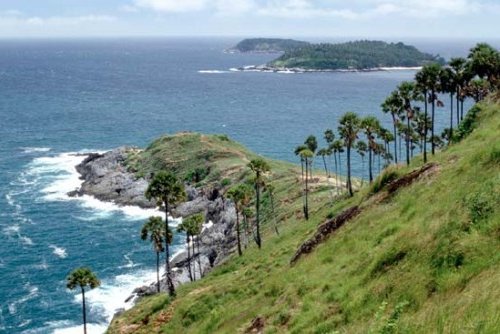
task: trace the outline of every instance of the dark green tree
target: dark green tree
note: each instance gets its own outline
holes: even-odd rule
[[[246,184],[241,184],[233,186],[228,192],[227,195],[233,202],[235,206],[236,218],[237,243],[239,257],[242,255],[241,241],[240,232],[241,231],[240,224],[240,217],[251,196],[252,189]]]
[[[141,240],[148,240],[148,235],[153,247],[156,254],[156,262],[157,284],[157,292],[160,293],[160,278],[159,271],[160,255],[164,250],[163,244],[165,236],[164,223],[161,217],[150,217],[147,222],[146,221],[141,230]],[[171,230],[168,236],[170,239],[169,245],[171,243],[172,235]]]
[[[340,118],[338,130],[340,135],[343,139],[346,148],[347,158],[347,188],[350,196],[353,196],[353,192],[351,176],[351,150],[354,145],[357,138],[358,133],[360,129],[360,120],[357,114],[351,112],[347,112]]]
[[[431,138],[435,137],[434,129],[435,131],[435,111],[436,103],[438,100],[438,96],[437,94],[440,90],[440,75],[442,66],[436,63],[433,63],[426,65],[422,68],[421,72],[423,72],[426,79],[427,90],[429,91],[429,98],[431,105]],[[435,152],[435,141],[431,141],[431,152],[434,156]]]
[[[100,286],[100,281],[94,273],[90,269],[85,267],[81,267],[76,269],[71,272],[67,278],[67,289],[73,290],[78,287],[80,288],[82,296],[82,310],[83,316],[84,334],[86,334],[87,330],[86,323],[87,323],[86,316],[85,290],[85,288],[93,289]]]
[[[176,176],[171,173],[164,171],[159,171],[150,182],[145,194],[145,195],[148,200],[155,199],[159,206],[163,205],[165,216],[165,234],[168,235],[169,229],[169,219],[168,214],[170,206],[184,199],[185,195],[184,185],[178,180]],[[175,289],[172,278],[169,257],[169,245],[166,241],[165,253],[166,257],[166,270],[168,291],[170,296],[175,296]]]
[[[373,182],[372,159],[372,154],[376,144],[375,137],[376,133],[380,131],[380,122],[376,117],[372,116],[367,116],[361,120],[360,127],[361,131],[365,134],[367,142],[367,146],[369,166],[368,168],[369,174],[369,182],[371,183]]]
[[[264,179],[263,178],[264,174],[270,171],[270,166],[265,160],[261,158],[257,158],[250,161],[248,167],[252,170],[255,175],[254,182],[255,196],[255,200],[256,216],[255,218],[256,230],[255,241],[260,250],[262,242],[260,232],[260,195],[263,184]]]
[[[397,92],[398,91],[393,91],[386,99],[381,106],[383,112],[391,114],[393,126],[394,150],[394,161],[397,165],[398,162],[397,147],[397,127],[400,122],[401,112],[402,109],[401,104],[401,100]]]

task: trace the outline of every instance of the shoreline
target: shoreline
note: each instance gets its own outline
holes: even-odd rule
[[[377,72],[404,71],[417,71],[421,69],[421,66],[411,67],[381,67],[362,69],[315,69],[295,68],[279,67],[275,67],[264,65],[250,65],[242,67],[232,68],[228,71],[235,72],[251,72],[274,73],[294,74],[305,73],[354,73]]]

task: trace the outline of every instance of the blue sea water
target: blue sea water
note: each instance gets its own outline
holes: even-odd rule
[[[122,208],[90,198],[70,199],[65,194],[81,184],[73,167],[82,159],[76,153],[102,151],[123,145],[144,146],[159,135],[187,130],[211,133],[225,133],[259,153],[269,157],[294,161],[293,149],[309,134],[320,136],[327,127],[335,128],[340,115],[346,111],[378,115],[388,127],[391,120],[380,112],[380,103],[397,84],[414,76],[414,71],[352,73],[280,74],[230,72],[229,68],[266,63],[273,55],[226,54],[221,51],[237,41],[229,39],[117,39],[113,40],[64,40],[0,41],[0,333],[65,333],[80,332],[81,314],[79,294],[65,289],[65,277],[75,266],[90,266],[102,280],[102,286],[88,293],[90,331],[102,333],[116,309],[129,306],[123,302],[135,287],[154,280],[154,255],[149,244],[140,240],[139,231],[143,221],[154,212],[131,208]],[[463,55],[473,43],[444,44],[420,43],[425,51],[450,55]],[[447,109],[438,109],[438,128],[442,129],[448,122]],[[357,176],[364,175],[358,158],[353,169]],[[182,236],[176,235],[175,250],[182,248]]]

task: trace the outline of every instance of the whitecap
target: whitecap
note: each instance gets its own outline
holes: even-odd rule
[[[19,238],[23,244],[30,246],[34,244],[31,238],[24,236],[19,235]]]
[[[49,248],[53,249],[53,254],[63,259],[67,257],[67,253],[65,249],[64,248],[53,245],[49,245]]]
[[[20,226],[18,224],[14,224],[16,225],[13,225],[3,228],[2,231],[4,234],[4,235],[8,236],[19,235],[20,230]]]
[[[117,267],[120,269],[129,268],[133,268],[139,266],[139,264],[134,263],[130,258],[129,254],[125,254],[124,257],[127,263],[125,265]]]
[[[199,70],[198,73],[203,74],[224,74],[232,72],[230,71],[213,70],[212,70]]]
[[[51,150],[51,148],[45,147],[22,147],[23,153],[30,154],[30,153],[34,153],[47,152]]]
[[[28,290],[28,294],[13,302],[8,305],[8,309],[10,314],[12,315],[16,314],[18,305],[25,303],[30,300],[36,297],[38,294],[39,289],[35,286],[31,286],[28,282],[25,286],[25,290],[26,288]]]

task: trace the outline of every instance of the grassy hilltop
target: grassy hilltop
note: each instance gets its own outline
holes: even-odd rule
[[[413,183],[386,197],[382,196],[388,180],[404,175],[421,167],[421,159],[416,158],[409,167],[394,167],[378,178],[372,187],[363,188],[352,198],[337,200],[332,206],[329,190],[320,183],[313,188],[310,221],[305,221],[301,214],[302,203],[299,171],[290,165],[272,161],[271,183],[275,186],[280,236],[275,235],[269,220],[264,224],[263,247],[260,251],[253,245],[245,251],[242,257],[235,255],[200,281],[181,286],[174,301],[164,294],[146,298],[112,322],[107,333],[242,333],[246,332],[289,333],[497,333],[500,326],[500,212],[500,102],[481,102],[475,130],[459,143],[452,145],[430,159],[437,166]],[[309,254],[303,256],[291,267],[290,262],[299,245],[312,236],[321,223],[353,205],[363,205],[361,214],[340,228]],[[175,160],[180,158],[161,152],[159,144],[157,150],[149,149],[130,160],[131,167],[135,162],[138,172],[148,172],[139,167],[154,155]],[[221,158],[225,166],[236,160],[240,166],[248,159],[232,152],[236,144],[229,141],[227,155],[213,156],[214,162]],[[156,168],[169,161],[157,159],[150,165]],[[195,137],[209,140],[226,143],[221,137]],[[183,173],[193,169],[181,167]]]

